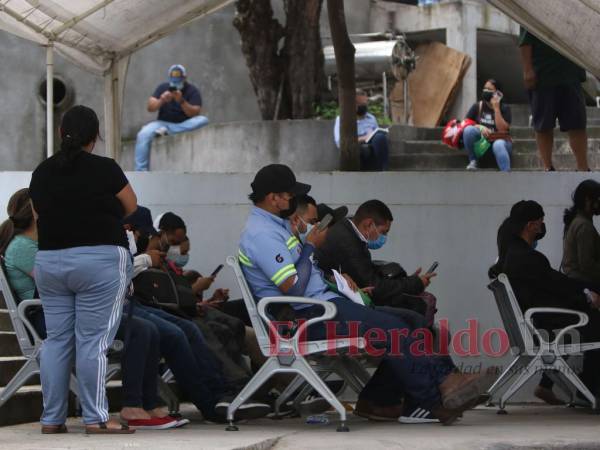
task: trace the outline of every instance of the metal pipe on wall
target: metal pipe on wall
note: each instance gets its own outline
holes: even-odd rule
[[[54,46],[51,40],[46,47],[46,103],[47,147],[47,156],[48,158],[52,156],[54,151],[54,103],[53,99],[54,93],[54,59],[53,48]]]

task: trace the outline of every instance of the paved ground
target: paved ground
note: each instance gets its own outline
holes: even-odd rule
[[[443,427],[438,424],[418,425],[404,425],[396,423],[373,423],[354,417],[349,420],[351,431],[347,433],[335,433],[335,420],[327,425],[308,425],[301,419],[291,419],[280,421],[262,420],[241,424],[239,432],[225,432],[222,425],[211,425],[195,422],[181,429],[169,431],[153,431],[139,432],[132,436],[101,436],[89,437],[82,434],[82,427],[77,420],[69,420],[70,433],[62,436],[41,436],[38,423],[0,428],[0,448],[13,450],[54,449],[248,449],[256,450],[313,449],[407,449],[414,450],[449,449],[456,450],[483,449],[487,450],[532,449],[600,449],[600,417],[585,410],[538,406],[511,406],[507,416],[498,416],[493,408],[482,408],[466,414],[462,421],[450,427]],[[198,419],[197,415],[187,409],[190,419]]]

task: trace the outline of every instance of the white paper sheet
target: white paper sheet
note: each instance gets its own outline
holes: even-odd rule
[[[360,294],[358,291],[353,291],[350,287],[346,279],[337,271],[333,270],[334,277],[336,282],[338,291],[343,295],[354,302],[360,305],[364,306],[364,303]]]

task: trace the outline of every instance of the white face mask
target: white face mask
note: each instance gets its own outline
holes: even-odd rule
[[[300,232],[298,229],[298,237],[300,241],[304,244],[308,235],[312,230],[315,226],[313,224],[307,223],[301,218],[300,217],[300,221],[304,224],[306,228],[305,232]]]
[[[189,260],[189,254],[183,255],[181,254],[180,245],[170,246],[167,252],[166,258],[172,262],[179,267],[184,267]]]
[[[132,256],[137,254],[137,247],[135,238],[135,234],[132,231],[126,230],[126,234],[128,241],[129,246],[129,250]]]

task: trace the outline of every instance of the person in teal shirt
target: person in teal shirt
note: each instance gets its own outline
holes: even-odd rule
[[[7,209],[8,219],[0,225],[0,252],[4,257],[5,268],[8,281],[15,293],[17,302],[37,297],[33,269],[36,255],[38,251],[37,234],[37,228],[30,201],[29,189],[25,188],[14,193],[10,198]],[[42,308],[30,308],[28,312],[29,318],[41,337],[45,337],[46,333],[44,317]]]

